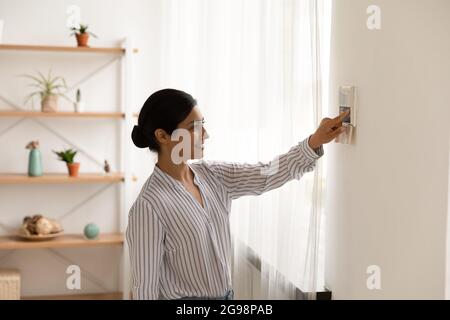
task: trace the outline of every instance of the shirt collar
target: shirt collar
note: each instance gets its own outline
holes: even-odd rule
[[[181,182],[178,180],[174,178],[162,170],[157,166],[155,164],[153,174],[158,177],[164,180],[173,185],[179,186],[183,186]],[[193,173],[194,177],[194,181],[198,186],[199,182],[198,175],[197,173],[188,162],[187,164],[189,168],[190,168]]]

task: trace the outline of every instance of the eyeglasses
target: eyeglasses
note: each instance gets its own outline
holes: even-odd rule
[[[205,123],[205,120],[203,119],[201,120],[196,120],[192,121],[192,127],[190,127],[190,131],[191,130],[195,128],[203,128]]]

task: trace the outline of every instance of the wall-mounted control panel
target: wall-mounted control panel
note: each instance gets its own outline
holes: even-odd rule
[[[350,113],[343,121],[343,125],[346,129],[343,133],[338,136],[335,141],[339,143],[347,144],[351,144],[353,135],[356,125],[356,86],[339,86],[339,114],[343,112],[350,111]]]

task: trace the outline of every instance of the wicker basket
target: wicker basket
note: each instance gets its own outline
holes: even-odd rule
[[[18,270],[8,269],[0,269],[0,300],[20,300],[20,274]]]

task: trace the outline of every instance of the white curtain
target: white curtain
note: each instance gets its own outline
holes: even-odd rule
[[[331,3],[327,0],[163,0],[162,4],[162,28],[160,88],[171,87],[190,92],[197,100],[206,120],[206,127],[210,135],[205,151],[205,159],[246,162],[269,161],[312,133],[322,117],[322,107],[325,103],[328,65],[330,10]],[[281,188],[257,197],[246,197],[233,202],[231,221],[234,241],[233,276],[236,298],[257,299],[298,299],[296,288],[308,293],[307,298],[312,298],[315,291],[323,285],[323,247],[322,218],[324,179],[322,163],[319,159],[315,172],[306,174],[300,181],[291,182]]]

